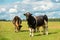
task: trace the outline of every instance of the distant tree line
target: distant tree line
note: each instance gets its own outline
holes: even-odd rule
[[[53,18],[55,19],[51,18],[47,21],[60,21],[60,18]]]
[[[1,21],[10,21],[12,20],[1,19],[0,20]]]
[[[6,21],[6,19],[0,19],[0,21]]]
[[[60,18],[56,18],[52,19],[54,18],[49,18],[48,21],[60,21]],[[12,21],[12,20],[0,19],[0,21]],[[26,19],[21,20],[24,21],[26,21]]]
[[[60,18],[49,18],[48,21],[60,21]],[[26,21],[26,19],[23,19],[23,21]]]

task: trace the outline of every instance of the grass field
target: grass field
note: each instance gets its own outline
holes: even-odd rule
[[[14,31],[14,24],[13,26],[12,22],[6,22],[0,21],[0,40],[60,40],[60,22],[49,22],[48,24],[49,28],[48,26],[49,35],[43,35],[42,32],[36,33],[35,32],[34,37],[30,37],[29,34],[27,23],[28,22],[23,21],[22,26],[23,26],[20,32],[16,33]],[[42,31],[42,28],[40,28],[40,31]]]

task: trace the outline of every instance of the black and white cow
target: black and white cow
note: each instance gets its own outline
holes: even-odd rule
[[[24,14],[26,17],[28,24],[30,32],[30,36],[33,36],[33,32],[36,31],[34,30],[39,31],[39,27],[42,26],[44,30],[42,31],[45,33],[42,33],[48,35],[48,19],[46,15],[41,16],[43,15],[39,16],[34,16],[36,17],[32,16],[33,15],[29,12],[28,12]],[[37,29],[38,30],[36,30],[36,29]]]

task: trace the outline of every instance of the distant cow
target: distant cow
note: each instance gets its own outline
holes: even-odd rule
[[[22,20],[17,16],[15,16],[12,22],[13,22],[13,23],[15,27],[15,32],[17,32],[21,29],[22,25],[21,27]]]
[[[45,33],[42,33],[48,35],[48,19],[46,15],[41,16],[43,15],[39,16],[34,16],[36,17],[32,16],[33,15],[29,12],[28,12],[24,14],[26,17],[28,24],[30,32],[30,36],[33,36],[33,32],[37,29],[37,31],[39,31],[39,27],[42,26],[44,30],[43,32]]]

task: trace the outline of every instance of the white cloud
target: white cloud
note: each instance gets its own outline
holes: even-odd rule
[[[3,18],[7,16],[8,15],[5,15],[1,16],[1,18]]]
[[[12,19],[16,16],[22,17],[20,16],[24,15],[21,13],[15,14],[11,14],[10,12],[9,16],[11,17],[8,18]]]
[[[3,12],[7,11],[6,10],[6,8],[0,8],[0,13]]]
[[[9,14],[10,17],[8,18],[12,19],[17,15],[15,14]]]
[[[51,16],[55,14],[55,12],[51,12],[46,14],[49,16]]]
[[[33,14],[36,16],[40,14],[38,13]]]
[[[18,6],[19,5],[14,5],[14,9],[15,7],[17,10]]]
[[[1,14],[1,9],[0,12]]]
[[[20,1],[15,2],[8,5],[5,5],[1,6],[0,4],[0,14],[3,10],[4,13],[6,11],[7,13],[6,17],[7,16],[8,18],[8,14],[9,15],[11,19],[16,15],[18,16],[23,15],[23,12],[29,12],[31,10],[32,12],[40,10],[38,11],[42,10],[43,11],[46,11],[48,12],[44,13],[41,13],[37,12],[39,13],[34,13],[34,15],[42,15],[47,14],[48,17],[51,18],[53,17],[54,19],[55,12],[49,12],[46,10],[48,10],[48,9],[53,11],[53,10],[58,8],[59,10],[60,6],[60,3],[54,3],[50,1],[52,0],[42,0],[36,1],[38,0],[34,1],[36,0],[24,0],[20,2]],[[21,13],[19,12],[17,15],[16,12],[20,11],[21,11]],[[60,11],[59,14],[60,16]],[[59,0],[55,0],[57,1]],[[29,7],[30,9],[28,9]],[[5,10],[9,10],[7,11]],[[23,16],[22,17],[23,19]],[[4,18],[4,17],[3,16],[3,18]]]
[[[22,11],[27,11],[24,9],[22,9]]]
[[[59,0],[56,0],[57,3]]]
[[[40,2],[36,2],[32,3],[36,6],[33,7],[33,10],[45,10],[49,9],[53,7],[53,4],[50,2],[42,1],[38,1]]]
[[[44,13],[34,13],[35,16],[44,15],[46,14]]]
[[[17,12],[17,9],[13,8],[10,8],[9,11],[11,13]]]
[[[57,17],[52,16],[54,17],[51,16],[47,18],[53,18],[53,19]]]
[[[21,2],[19,1],[15,2],[18,4]]]
[[[49,12],[45,14],[49,17],[47,18],[59,18],[59,14],[60,14],[57,10],[57,12],[55,11],[53,12]]]
[[[1,8],[1,11],[6,11],[6,9],[5,8]]]
[[[29,4],[31,0],[26,0],[22,1],[22,3],[27,4]]]

